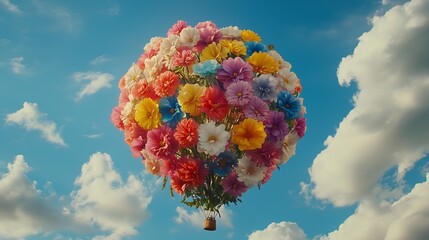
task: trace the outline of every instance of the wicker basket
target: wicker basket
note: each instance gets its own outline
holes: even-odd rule
[[[211,217],[209,217],[205,219],[204,225],[204,229],[208,231],[215,231],[216,229],[216,222],[215,218]]]

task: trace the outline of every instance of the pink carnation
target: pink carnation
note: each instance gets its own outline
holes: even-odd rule
[[[166,126],[162,126],[162,127],[155,129],[150,130],[147,134],[147,142],[145,148],[148,151],[152,154],[160,158],[164,159],[168,159],[176,153],[179,148],[179,144],[175,139],[173,135],[173,131],[170,127]]]
[[[200,39],[195,46],[196,49],[200,54],[204,48],[210,44],[214,42],[218,42],[222,36],[222,33],[220,32],[215,24],[209,21],[205,21],[207,22],[202,22],[198,24],[195,28],[199,31],[200,37]]]
[[[130,121],[125,124],[124,127],[124,134],[125,142],[130,146],[132,146],[133,140],[138,138],[141,137],[142,139],[142,143],[145,144],[147,140],[146,135],[147,135],[147,131],[141,128],[137,122],[136,123],[134,119],[130,119]]]
[[[124,130],[124,124],[121,118],[121,112],[123,108],[123,106],[115,106],[117,107],[113,108],[111,115],[111,121],[114,125],[116,127],[121,130]]]
[[[188,27],[187,23],[186,22],[182,20],[178,20],[169,30],[168,29],[167,36],[171,35],[175,35],[179,36],[181,32],[184,28]]]
[[[196,61],[196,56],[194,52],[192,50],[188,49],[180,49],[173,55],[172,59],[172,63],[174,67],[178,67],[189,66],[193,65]]]

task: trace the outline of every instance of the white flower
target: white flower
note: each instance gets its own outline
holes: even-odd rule
[[[158,54],[149,59],[145,59],[144,65],[145,63],[144,76],[145,78],[149,83],[153,81],[160,72],[164,65],[165,61],[165,60],[161,54]]]
[[[163,38],[161,37],[154,37],[152,38],[151,38],[149,43],[147,43],[144,47],[144,51],[146,52],[150,50],[155,47],[155,46],[159,44],[159,42],[163,40]]]
[[[294,131],[293,131],[286,136],[282,147],[282,153],[283,153],[280,159],[279,164],[285,164],[294,154],[295,156],[296,147],[297,141],[298,143],[299,138],[298,134]]]
[[[208,123],[202,124],[198,127],[199,140],[197,145],[198,151],[202,152],[206,152],[211,155],[218,155],[225,151],[225,147],[230,137],[230,133],[225,130],[225,124],[221,124],[217,127],[213,121],[209,121]]]
[[[221,28],[220,31],[222,33],[223,37],[232,38],[236,38],[240,37],[240,29],[236,26],[228,26],[230,27]]]
[[[238,164],[235,170],[238,176],[238,180],[242,182],[248,187],[252,187],[259,182],[265,177],[265,175],[267,168],[265,165],[261,165],[259,168],[256,163],[249,158],[249,157],[245,155],[245,156],[241,158],[238,160]]]
[[[168,37],[163,40],[160,46],[160,53],[165,56],[170,56],[174,55],[177,51],[177,48],[175,47],[179,47],[179,43],[178,45],[179,40],[179,36],[175,35],[169,35]]]
[[[126,90],[131,91],[134,87],[137,81],[141,79],[142,79],[142,72],[140,68],[137,64],[133,64],[129,69],[127,73],[126,73],[124,77],[125,81],[125,89],[128,89]]]
[[[200,36],[198,30],[194,28],[190,27],[187,27],[183,29],[180,34],[179,40],[182,45],[182,46],[191,47],[195,46],[198,41],[200,40]]]
[[[280,68],[284,68],[290,71],[292,67],[290,63],[284,60],[278,52],[274,50],[270,50],[269,52],[268,50],[268,54],[278,62],[280,63]]]
[[[134,97],[130,93],[129,98],[130,101],[125,104],[124,107],[121,112],[121,120],[122,120],[124,124],[128,122],[132,113],[133,113],[134,108],[135,104],[134,103]]]
[[[282,87],[290,91],[293,91],[300,81],[299,79],[294,72],[289,72],[291,71],[286,68],[281,68],[278,72],[278,74],[283,81],[281,81],[282,83]]]

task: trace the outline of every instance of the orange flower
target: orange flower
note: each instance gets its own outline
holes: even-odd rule
[[[192,118],[188,119],[184,118],[178,123],[176,127],[176,131],[174,134],[175,139],[178,141],[180,146],[183,147],[190,147],[195,146],[198,142],[198,123]]]
[[[156,94],[160,96],[160,97],[173,96],[175,93],[180,84],[180,80],[178,75],[176,73],[169,71],[168,71],[161,73],[156,79],[154,83],[154,87]]]

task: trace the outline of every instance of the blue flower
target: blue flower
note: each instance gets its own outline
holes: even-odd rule
[[[252,87],[254,91],[255,96],[259,97],[260,98],[265,101],[274,101],[277,97],[278,90],[277,92],[276,87],[276,86],[278,82],[276,78],[271,75],[268,75],[264,74],[254,79],[252,83]]]
[[[245,45],[247,49],[246,54],[247,52],[247,56],[251,56],[254,52],[266,52],[268,51],[267,47],[263,44],[255,41],[253,42],[247,41],[249,42],[245,42]]]
[[[161,119],[162,121],[167,123],[171,128],[175,128],[178,123],[184,116],[184,114],[181,109],[176,97],[165,97],[160,99],[159,104],[159,109],[162,116]]]
[[[293,95],[288,91],[282,91],[278,93],[277,98],[277,107],[283,111],[287,120],[291,120],[300,117],[301,105],[301,104],[298,98]]]
[[[208,76],[208,75],[216,73],[217,71],[221,66],[216,60],[212,59],[210,60],[208,60],[201,63],[198,63],[193,65],[193,69],[194,73],[202,77]]]
[[[220,153],[215,161],[216,162],[210,162],[209,165],[213,172],[217,175],[221,177],[227,176],[231,171],[233,167],[237,165],[237,159],[233,153],[229,152],[224,152]]]

